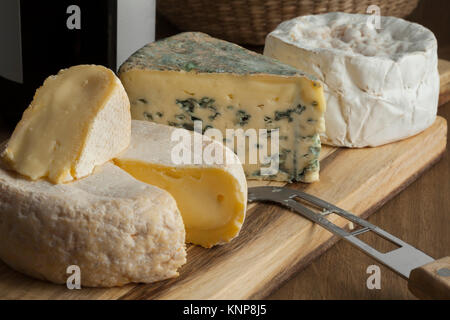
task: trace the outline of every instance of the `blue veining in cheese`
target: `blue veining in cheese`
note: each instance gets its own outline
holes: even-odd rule
[[[250,51],[231,43],[213,38],[203,33],[184,33],[144,46],[129,58],[120,68],[119,76],[130,98],[132,117],[139,120],[147,120],[193,130],[194,120],[202,120],[204,129],[213,128],[220,130],[226,137],[226,129],[268,129],[267,143],[247,144],[247,153],[262,148],[269,148],[271,142],[270,129],[279,129],[279,153],[270,156],[279,158],[279,171],[275,174],[267,176],[261,174],[262,161],[252,164],[247,161],[243,164],[247,177],[251,179],[263,179],[283,181],[299,181],[310,182],[318,180],[320,144],[319,134],[324,131],[324,119],[325,103],[321,84],[312,78],[293,68],[278,61]]]

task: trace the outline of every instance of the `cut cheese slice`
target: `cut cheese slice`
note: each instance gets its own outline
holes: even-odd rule
[[[34,180],[45,177],[53,183],[66,182],[89,175],[97,165],[103,164],[124,150],[129,145],[131,119],[129,101],[121,83],[111,70],[101,66],[89,65],[79,65],[61,71],[55,76],[48,77],[42,87],[38,89],[30,106],[25,111],[12,136],[3,155],[4,159],[16,171]]]
[[[175,198],[185,225],[187,242],[207,247],[227,242],[237,236],[244,221],[247,201],[247,185],[244,172],[238,158],[232,151],[221,144],[197,133],[172,127],[144,121],[132,120],[132,126],[131,143],[126,152],[114,160],[115,164],[123,169],[139,180],[166,190]],[[224,155],[223,160],[228,156],[231,161],[221,164],[186,164],[176,165],[173,159],[173,150],[181,145],[184,150],[189,150],[193,158],[196,151],[194,144],[194,136],[204,140],[200,148],[202,152],[212,147],[222,151]],[[177,130],[184,131],[189,139],[180,141],[172,140],[172,134]]]
[[[184,225],[174,199],[165,191],[138,181],[113,164],[108,163],[100,167],[89,177],[67,184],[52,184],[46,180],[30,181],[12,171],[7,171],[0,167],[0,258],[14,269],[34,277],[56,283],[65,283],[68,277],[67,268],[73,264],[80,268],[82,286],[105,287],[124,285],[130,282],[142,282],[147,283],[177,276],[177,269],[186,262]]]
[[[324,131],[324,118],[325,104],[321,84],[297,70],[276,60],[260,55],[228,42],[213,38],[201,33],[184,33],[147,45],[136,52],[120,67],[119,76],[130,98],[132,119],[145,120],[193,130],[195,120],[202,120],[203,129],[214,128],[220,130],[224,138],[227,134],[227,129],[255,130],[279,130],[279,149],[271,153],[273,135],[268,135],[254,143],[249,138],[245,143],[245,158],[240,157],[248,179],[257,179],[312,182],[319,179],[319,165],[318,158],[321,147],[319,134]],[[279,161],[279,166],[273,171],[261,169],[269,167],[266,157],[260,155],[261,150],[266,150],[268,156]],[[231,146],[234,141],[227,137],[226,144]],[[251,162],[251,155],[257,155],[257,161]]]

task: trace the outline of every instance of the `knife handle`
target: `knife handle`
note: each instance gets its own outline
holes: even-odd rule
[[[450,300],[450,257],[445,257],[412,270],[409,277],[408,286],[410,292],[420,299],[431,299]]]

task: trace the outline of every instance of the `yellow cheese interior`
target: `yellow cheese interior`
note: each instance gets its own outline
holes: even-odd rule
[[[161,111],[163,116],[151,114],[155,121],[162,123],[168,120],[173,120],[175,115],[181,112],[176,108],[163,108],[163,106],[172,106],[177,99],[213,97],[217,105],[225,109],[228,105],[236,109],[243,108],[250,108],[255,114],[248,122],[248,127],[261,127],[265,123],[261,120],[265,114],[291,107],[297,101],[307,105],[318,102],[317,108],[307,110],[306,117],[319,117],[324,111],[325,107],[321,86],[308,78],[302,77],[297,78],[266,75],[203,74],[168,71],[164,72],[135,69],[126,72],[120,76],[132,103],[132,115],[134,119],[147,120],[144,112]],[[235,120],[225,113],[216,120],[223,120],[225,115],[227,119],[214,127],[220,130],[236,126]],[[199,110],[206,116],[209,110]],[[316,132],[311,128],[311,132]]]
[[[34,180],[45,177],[54,183],[72,180],[74,167],[84,144],[90,126],[95,116],[104,104],[113,87],[114,79],[114,74],[106,68],[100,66],[86,65],[80,65],[61,71],[58,75],[47,78],[42,87],[38,89],[30,106],[26,109],[9,142],[4,154],[6,161],[18,172]]]
[[[203,128],[212,127],[221,131],[225,137],[226,129],[236,128],[249,129],[279,129],[280,150],[286,150],[284,162],[276,180],[289,180],[294,177],[288,177],[284,175],[299,172],[318,157],[309,150],[317,144],[316,134],[324,131],[323,113],[326,108],[321,85],[305,77],[296,77],[265,75],[240,75],[225,73],[204,73],[144,70],[137,68],[122,73],[120,77],[130,99],[132,119],[147,120],[162,124],[185,127],[193,124],[193,118],[202,119]],[[213,99],[214,109],[196,106],[192,113],[180,108],[180,102],[192,99],[199,101],[204,98]],[[276,122],[274,118],[278,112],[283,113],[299,104],[307,107],[300,116],[292,113],[294,120],[285,117]],[[259,161],[255,165],[247,161],[242,161],[248,179],[262,178],[258,173],[260,166]],[[305,174],[304,181],[313,181],[318,179],[318,167],[316,171],[309,171]],[[239,123],[236,113],[243,111],[251,116],[243,123]],[[247,154],[254,146],[248,146]],[[273,119],[267,123],[266,117]],[[261,148],[268,148],[260,143]]]
[[[242,225],[245,214],[245,200],[234,177],[226,171],[216,168],[195,168],[191,167],[179,168],[156,165],[133,160],[114,159],[116,164],[137,179],[144,182],[161,188],[169,192],[175,199],[184,221],[186,232],[186,241],[206,247],[210,247],[216,244],[229,241],[237,235]]]

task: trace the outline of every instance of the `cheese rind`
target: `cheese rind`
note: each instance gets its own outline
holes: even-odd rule
[[[238,158],[232,151],[221,144],[197,133],[164,125],[143,121],[133,120],[130,146],[125,153],[114,159],[114,163],[139,180],[166,190],[174,197],[180,210],[185,225],[187,242],[207,247],[228,242],[238,235],[244,221],[247,201],[247,184],[244,172]],[[231,159],[227,162],[206,164],[194,164],[194,152],[199,152],[194,145],[194,136],[200,139],[202,152],[207,149],[214,148],[222,151],[223,159]],[[192,164],[175,164],[172,153],[177,146],[190,151]],[[191,139],[182,141],[172,140],[172,135],[177,130],[182,130]]]
[[[312,74],[323,82],[327,108],[325,115],[326,131],[322,135],[322,142],[336,146],[355,147],[378,146],[414,135],[429,127],[434,121],[436,116],[439,92],[439,76],[437,68],[437,41],[432,32],[420,25],[392,17],[380,17],[380,29],[376,30],[367,26],[369,19],[367,15],[340,13],[328,13],[319,15],[302,16],[282,23],[267,36],[264,54]]]
[[[266,148],[270,156],[271,136],[265,141],[254,143],[246,142],[246,157],[241,159],[247,177],[251,179],[261,179],[285,181],[300,181],[309,182],[318,180],[320,143],[319,135],[324,129],[323,115],[325,106],[321,84],[297,70],[272,59],[262,56],[233,44],[213,38],[201,33],[184,33],[145,46],[132,55],[120,68],[119,75],[130,99],[132,119],[146,120],[192,130],[194,121],[202,120],[203,129],[214,128],[220,130],[226,140],[226,129],[268,129],[279,129],[279,153],[271,155],[280,159],[279,171],[274,175],[262,175],[261,168],[267,167],[259,156],[256,163],[249,163],[249,154],[259,154],[259,149]]]
[[[11,171],[0,168],[0,258],[14,269],[36,278],[62,284],[68,279],[67,268],[72,265],[80,266],[82,286],[97,287],[119,286],[132,282],[141,282],[148,283],[173,277],[178,275],[177,269],[186,262],[184,225],[174,199],[165,191],[138,181],[113,164],[107,163],[99,168],[89,177],[67,184],[52,184],[46,180],[30,181]]]
[[[42,87],[38,89],[32,102],[25,112],[13,133],[3,154],[3,158],[16,171],[34,180],[41,178],[47,178],[54,183],[66,182],[89,175],[93,170],[95,166],[103,164],[124,150],[129,145],[131,116],[128,98],[120,81],[111,70],[101,66],[89,65],[79,65],[61,71],[55,76],[48,77]]]

